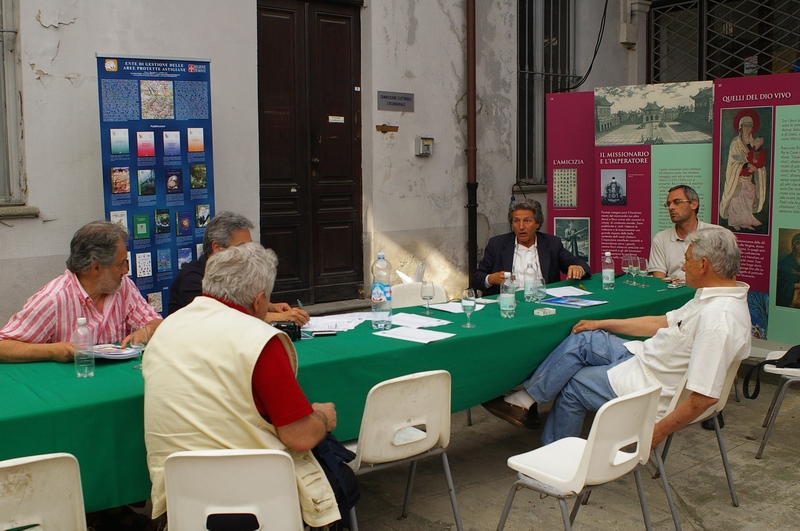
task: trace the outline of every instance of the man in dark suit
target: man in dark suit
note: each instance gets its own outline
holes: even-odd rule
[[[564,248],[559,237],[543,233],[538,231],[544,220],[541,206],[538,201],[525,199],[514,203],[509,209],[508,216],[513,232],[496,236],[490,239],[485,249],[483,257],[472,277],[472,286],[486,295],[497,294],[504,277],[504,272],[510,272],[518,287],[522,287],[525,270],[530,263],[547,283],[553,283],[561,280],[560,274],[564,273],[567,279],[581,279],[590,277],[590,269],[587,263],[576,257]]]

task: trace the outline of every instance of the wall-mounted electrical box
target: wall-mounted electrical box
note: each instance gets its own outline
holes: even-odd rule
[[[432,155],[433,151],[434,139],[431,137],[425,137],[417,136],[415,143],[415,156],[428,156]]]

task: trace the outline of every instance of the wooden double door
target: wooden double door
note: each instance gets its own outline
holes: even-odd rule
[[[292,0],[258,0],[258,65],[260,173],[260,223],[261,243],[277,252],[279,265],[273,300],[293,302],[296,298],[311,304],[357,297],[363,281],[360,83],[360,8],[357,3]]]

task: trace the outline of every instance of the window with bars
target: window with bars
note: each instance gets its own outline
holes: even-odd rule
[[[545,184],[545,108],[546,94],[565,89],[575,83],[579,76],[574,76],[574,0],[520,0],[518,4],[519,16],[518,41],[518,145],[517,182],[525,184]]]
[[[800,0],[722,0],[662,1],[654,0],[650,12],[649,67],[649,82],[656,83],[712,79],[800,71]]]

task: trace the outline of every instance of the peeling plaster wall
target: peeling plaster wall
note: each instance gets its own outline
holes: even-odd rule
[[[466,17],[464,0],[374,0],[362,12],[362,69],[364,217],[365,235],[364,247],[365,283],[371,282],[369,266],[381,249],[395,268],[412,276],[419,260],[427,263],[427,277],[443,284],[451,296],[456,296],[468,284],[466,186],[467,175],[466,70]],[[478,192],[480,211],[497,218],[499,208],[506,209],[507,199],[500,199],[513,183],[516,154],[516,2],[509,0],[477,1],[477,24]],[[377,111],[377,91],[414,93],[415,112]],[[414,157],[415,136],[429,136],[435,138],[434,153],[429,157]],[[399,127],[397,133],[377,133],[375,126],[383,123]]]
[[[64,271],[70,237],[82,224],[104,216],[99,133],[99,118],[95,54],[210,59],[217,209],[233,209],[258,220],[258,148],[256,56],[256,2],[252,0],[228,0],[223,10],[215,0],[175,0],[168,2],[153,0],[87,2],[75,0],[20,0],[18,4],[20,65],[18,83],[22,94],[24,169],[27,176],[28,204],[41,209],[41,218],[5,220],[11,227],[0,224],[0,324],[4,323],[40,286]]]

